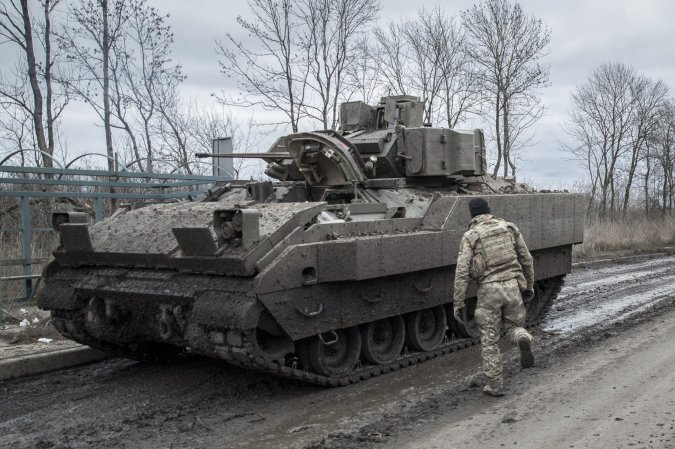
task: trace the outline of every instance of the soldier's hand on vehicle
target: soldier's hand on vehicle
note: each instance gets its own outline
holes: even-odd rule
[[[464,313],[464,307],[462,307],[454,310],[454,317],[457,322],[463,325],[464,323],[463,319]]]
[[[522,292],[522,298],[524,303],[527,304],[531,302],[534,297],[534,291],[532,290],[526,290]]]

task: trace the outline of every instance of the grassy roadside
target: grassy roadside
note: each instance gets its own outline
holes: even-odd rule
[[[662,251],[666,247],[675,246],[675,219],[667,217],[655,219],[634,218],[623,221],[597,221],[586,224],[583,243],[574,247],[573,256],[574,261],[586,261],[594,259],[616,256],[623,256]]]

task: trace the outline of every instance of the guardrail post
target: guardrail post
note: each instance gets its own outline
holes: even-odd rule
[[[98,195],[95,199],[95,222],[98,222],[104,219],[103,215],[102,198]]]
[[[23,267],[23,274],[29,277],[32,273],[32,266],[30,263],[30,259],[32,259],[31,240],[31,233],[32,235],[31,224],[30,197],[26,196],[22,196],[21,199],[22,236],[23,249],[22,251],[24,260]],[[25,298],[32,298],[32,279],[28,278],[25,281]]]
[[[3,282],[2,279],[2,273],[0,270],[0,323],[4,322],[5,317],[4,306]]]

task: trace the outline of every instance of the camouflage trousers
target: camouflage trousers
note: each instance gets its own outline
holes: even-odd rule
[[[522,335],[532,340],[532,336],[523,328],[526,317],[526,310],[522,300],[521,294],[516,278],[512,280],[493,282],[480,285],[477,294],[477,306],[475,314],[475,320],[480,332],[482,363],[488,382],[502,384],[502,362],[500,350],[498,345],[503,327],[509,341],[516,345]]]

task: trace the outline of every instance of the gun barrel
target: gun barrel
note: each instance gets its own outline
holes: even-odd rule
[[[194,155],[198,158],[218,157],[227,158],[253,158],[276,159],[274,160],[283,159],[291,159],[290,153],[286,152],[263,152],[255,153],[197,153]]]

